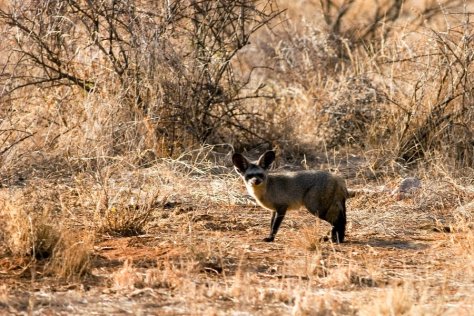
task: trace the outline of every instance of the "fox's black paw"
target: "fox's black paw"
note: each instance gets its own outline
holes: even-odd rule
[[[339,244],[344,242],[344,233],[340,233],[332,231],[331,236],[331,240],[334,244],[335,243]]]
[[[344,242],[344,239],[343,238],[335,237],[333,236],[331,239],[332,242],[335,243],[340,244]]]
[[[263,241],[266,242],[273,242],[274,241],[274,237],[272,236],[271,236],[264,238]]]

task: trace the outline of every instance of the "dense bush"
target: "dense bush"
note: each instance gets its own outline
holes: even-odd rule
[[[2,111],[7,117],[13,110],[30,114],[36,110],[43,113],[22,122],[13,118],[2,122],[3,154],[19,142],[31,137],[40,133],[39,128],[55,128],[47,141],[50,148],[60,137],[69,141],[72,134],[76,134],[79,142],[84,142],[84,138],[102,148],[100,155],[114,155],[132,150],[152,149],[159,155],[172,155],[194,144],[230,141],[233,133],[251,138],[256,136],[244,118],[248,115],[245,104],[258,96],[258,92],[247,89],[252,69],[245,73],[234,71],[233,61],[256,31],[266,25],[280,13],[272,1],[192,1],[184,0],[161,2],[124,0],[120,1],[30,1],[13,3],[0,11],[0,24],[5,41],[2,48],[1,87]]]
[[[239,147],[270,143],[283,147],[317,151],[348,146],[381,151],[404,163],[411,163],[441,154],[462,166],[473,166],[472,55],[472,25],[462,1],[428,2],[422,5],[398,0],[376,1],[314,1],[314,12],[302,12],[298,4],[273,0],[165,1],[67,1],[47,1],[5,2],[0,9],[0,29],[3,40],[0,44],[0,150],[3,166],[26,166],[35,158],[56,157],[76,160],[133,156],[139,159],[178,155],[190,148],[206,144],[226,143]],[[279,18],[283,8],[288,9],[287,20]]]

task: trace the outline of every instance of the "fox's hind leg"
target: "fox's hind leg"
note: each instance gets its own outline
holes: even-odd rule
[[[334,226],[333,227],[331,231],[331,239],[333,242],[340,243],[344,242],[346,225],[347,220],[346,217],[346,211],[345,200],[336,203],[339,210],[337,217],[331,219],[330,223]]]
[[[339,201],[335,201],[328,207],[317,198],[318,191],[313,192],[315,193],[309,192],[306,196],[304,202],[306,207],[308,211],[321,219],[326,221],[333,226],[330,234],[332,242],[342,243],[345,237],[346,219],[346,214],[345,199]],[[329,240],[329,237],[326,236],[321,239],[325,241]]]

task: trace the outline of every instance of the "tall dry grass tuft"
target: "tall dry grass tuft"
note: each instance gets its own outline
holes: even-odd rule
[[[301,228],[300,232],[298,235],[299,238],[295,240],[295,246],[303,249],[309,251],[319,252],[321,247],[321,243],[328,238],[328,233],[330,232],[329,225],[325,225],[324,223],[313,223],[312,225]]]
[[[89,262],[92,252],[94,235],[83,233],[66,228],[64,223],[62,211],[55,209],[48,197],[48,190],[44,187],[42,194],[37,195],[33,192],[19,190],[15,193],[10,193],[9,200],[4,201],[1,209],[0,216],[6,223],[2,228],[2,236],[10,255],[22,259],[25,268],[38,262],[42,263],[41,267],[44,267],[44,272],[61,278],[70,279],[81,277],[89,271]]]
[[[402,286],[396,287],[389,288],[383,291],[383,293],[372,302],[361,308],[360,315],[376,315],[380,316],[401,315],[410,315],[414,314],[411,312],[415,303],[413,299],[413,289],[408,286]]]
[[[128,260],[126,260],[122,268],[115,272],[112,277],[115,289],[134,289],[135,287],[139,287],[142,282],[142,278],[140,275],[132,265],[132,263]]]
[[[47,259],[51,257],[60,239],[60,231],[51,222],[50,217],[46,214],[40,214],[38,215],[29,213],[25,210],[23,205],[16,204],[6,200],[2,208],[2,217],[5,221],[5,226],[2,227],[4,239],[6,243],[8,251],[16,256],[25,257],[29,257],[33,259]]]
[[[119,236],[126,237],[140,235],[145,233],[145,226],[151,219],[151,212],[154,210],[150,208],[144,208],[129,206],[125,206],[123,207],[113,207],[105,211],[98,228],[98,232],[112,236]]]
[[[62,229],[60,240],[54,249],[52,257],[46,269],[47,272],[57,277],[68,280],[76,280],[90,272],[91,262],[91,258],[93,251],[94,234],[90,232],[72,232],[66,229]]]
[[[107,168],[103,168],[101,172],[96,173],[95,180],[96,188],[88,191],[84,199],[88,199],[87,203],[95,206],[93,227],[100,233],[112,236],[131,236],[140,235],[145,233],[146,225],[153,220],[152,213],[162,202],[159,198],[160,190],[156,188],[147,188],[145,183],[132,183],[137,181],[129,180],[126,182],[113,177],[120,172],[117,165],[112,165]],[[135,175],[131,174],[127,177],[132,177]]]

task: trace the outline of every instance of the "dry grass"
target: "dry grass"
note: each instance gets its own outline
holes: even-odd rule
[[[17,83],[49,73],[14,59],[18,50],[10,50],[25,34],[12,37],[3,11],[0,15],[0,34],[10,40],[0,43],[0,263],[0,313],[23,314],[299,315],[469,315],[474,308],[474,200],[472,77],[472,4],[468,1],[405,1],[398,16],[386,8],[399,1],[340,1],[335,6],[323,7],[329,1],[280,1],[271,11],[288,10],[251,35],[250,44],[241,46],[222,27],[223,42],[207,51],[189,39],[192,34],[209,41],[202,28],[191,29],[186,18],[174,20],[176,12],[163,5],[146,25],[130,24],[124,10],[119,17],[132,28],[124,40],[136,40],[132,46],[129,72],[117,73],[115,66],[124,61],[96,51],[89,41],[57,52],[72,74],[94,82],[95,87],[62,81],[10,91]],[[230,154],[236,147],[255,157],[270,146],[278,150],[277,169],[329,169],[345,176],[349,188],[359,193],[348,202],[348,242],[338,245],[322,241],[331,228],[304,210],[289,212],[274,243],[260,242],[269,228],[270,214],[251,201],[231,165]],[[406,176],[420,178],[421,186],[406,194],[396,190]],[[62,30],[69,30],[65,19],[47,20]],[[78,28],[70,40],[84,38],[83,28]],[[136,1],[137,6],[148,10],[151,1]],[[10,1],[0,1],[0,10],[8,8]],[[235,56],[225,60],[224,55],[237,49]],[[212,71],[225,69],[219,80]],[[21,49],[34,51],[31,41]],[[351,4],[343,15],[341,3]]]
[[[81,216],[81,223],[73,216],[61,219],[61,233],[71,228],[84,231],[95,226],[97,230],[84,239],[71,235],[56,248],[51,259],[34,263],[35,277],[31,276],[32,262],[27,266],[14,255],[2,254],[2,280],[16,288],[5,288],[0,301],[4,308],[18,312],[29,310],[58,313],[62,312],[87,313],[100,309],[109,313],[124,311],[136,313],[226,314],[230,313],[314,315],[351,314],[374,315],[467,314],[472,307],[474,269],[472,256],[474,244],[471,200],[474,196],[472,184],[453,179],[440,183],[437,179],[422,178],[422,188],[402,198],[392,194],[399,181],[387,182],[386,191],[379,190],[373,184],[349,185],[354,189],[362,188],[366,191],[349,201],[348,243],[337,245],[319,240],[330,230],[328,226],[303,210],[290,213],[284,223],[275,243],[268,244],[260,241],[267,232],[269,215],[266,211],[239,197],[244,191],[235,173],[211,175],[203,171],[210,167],[208,163],[159,160],[152,168],[140,169],[125,177],[120,173],[111,174],[107,180],[115,186],[109,188],[109,194],[116,196],[120,187],[135,188],[137,193],[152,187],[160,189],[142,235],[128,237],[106,234],[92,223],[96,208],[87,209],[85,204],[79,206],[75,216]],[[83,192],[93,185],[84,181],[74,184],[74,190]],[[57,194],[66,196],[71,187],[57,187]],[[37,294],[30,293],[28,289],[31,283],[42,291]],[[132,185],[130,178],[141,178]],[[88,300],[87,308],[80,302]],[[55,295],[48,290],[53,285]]]

